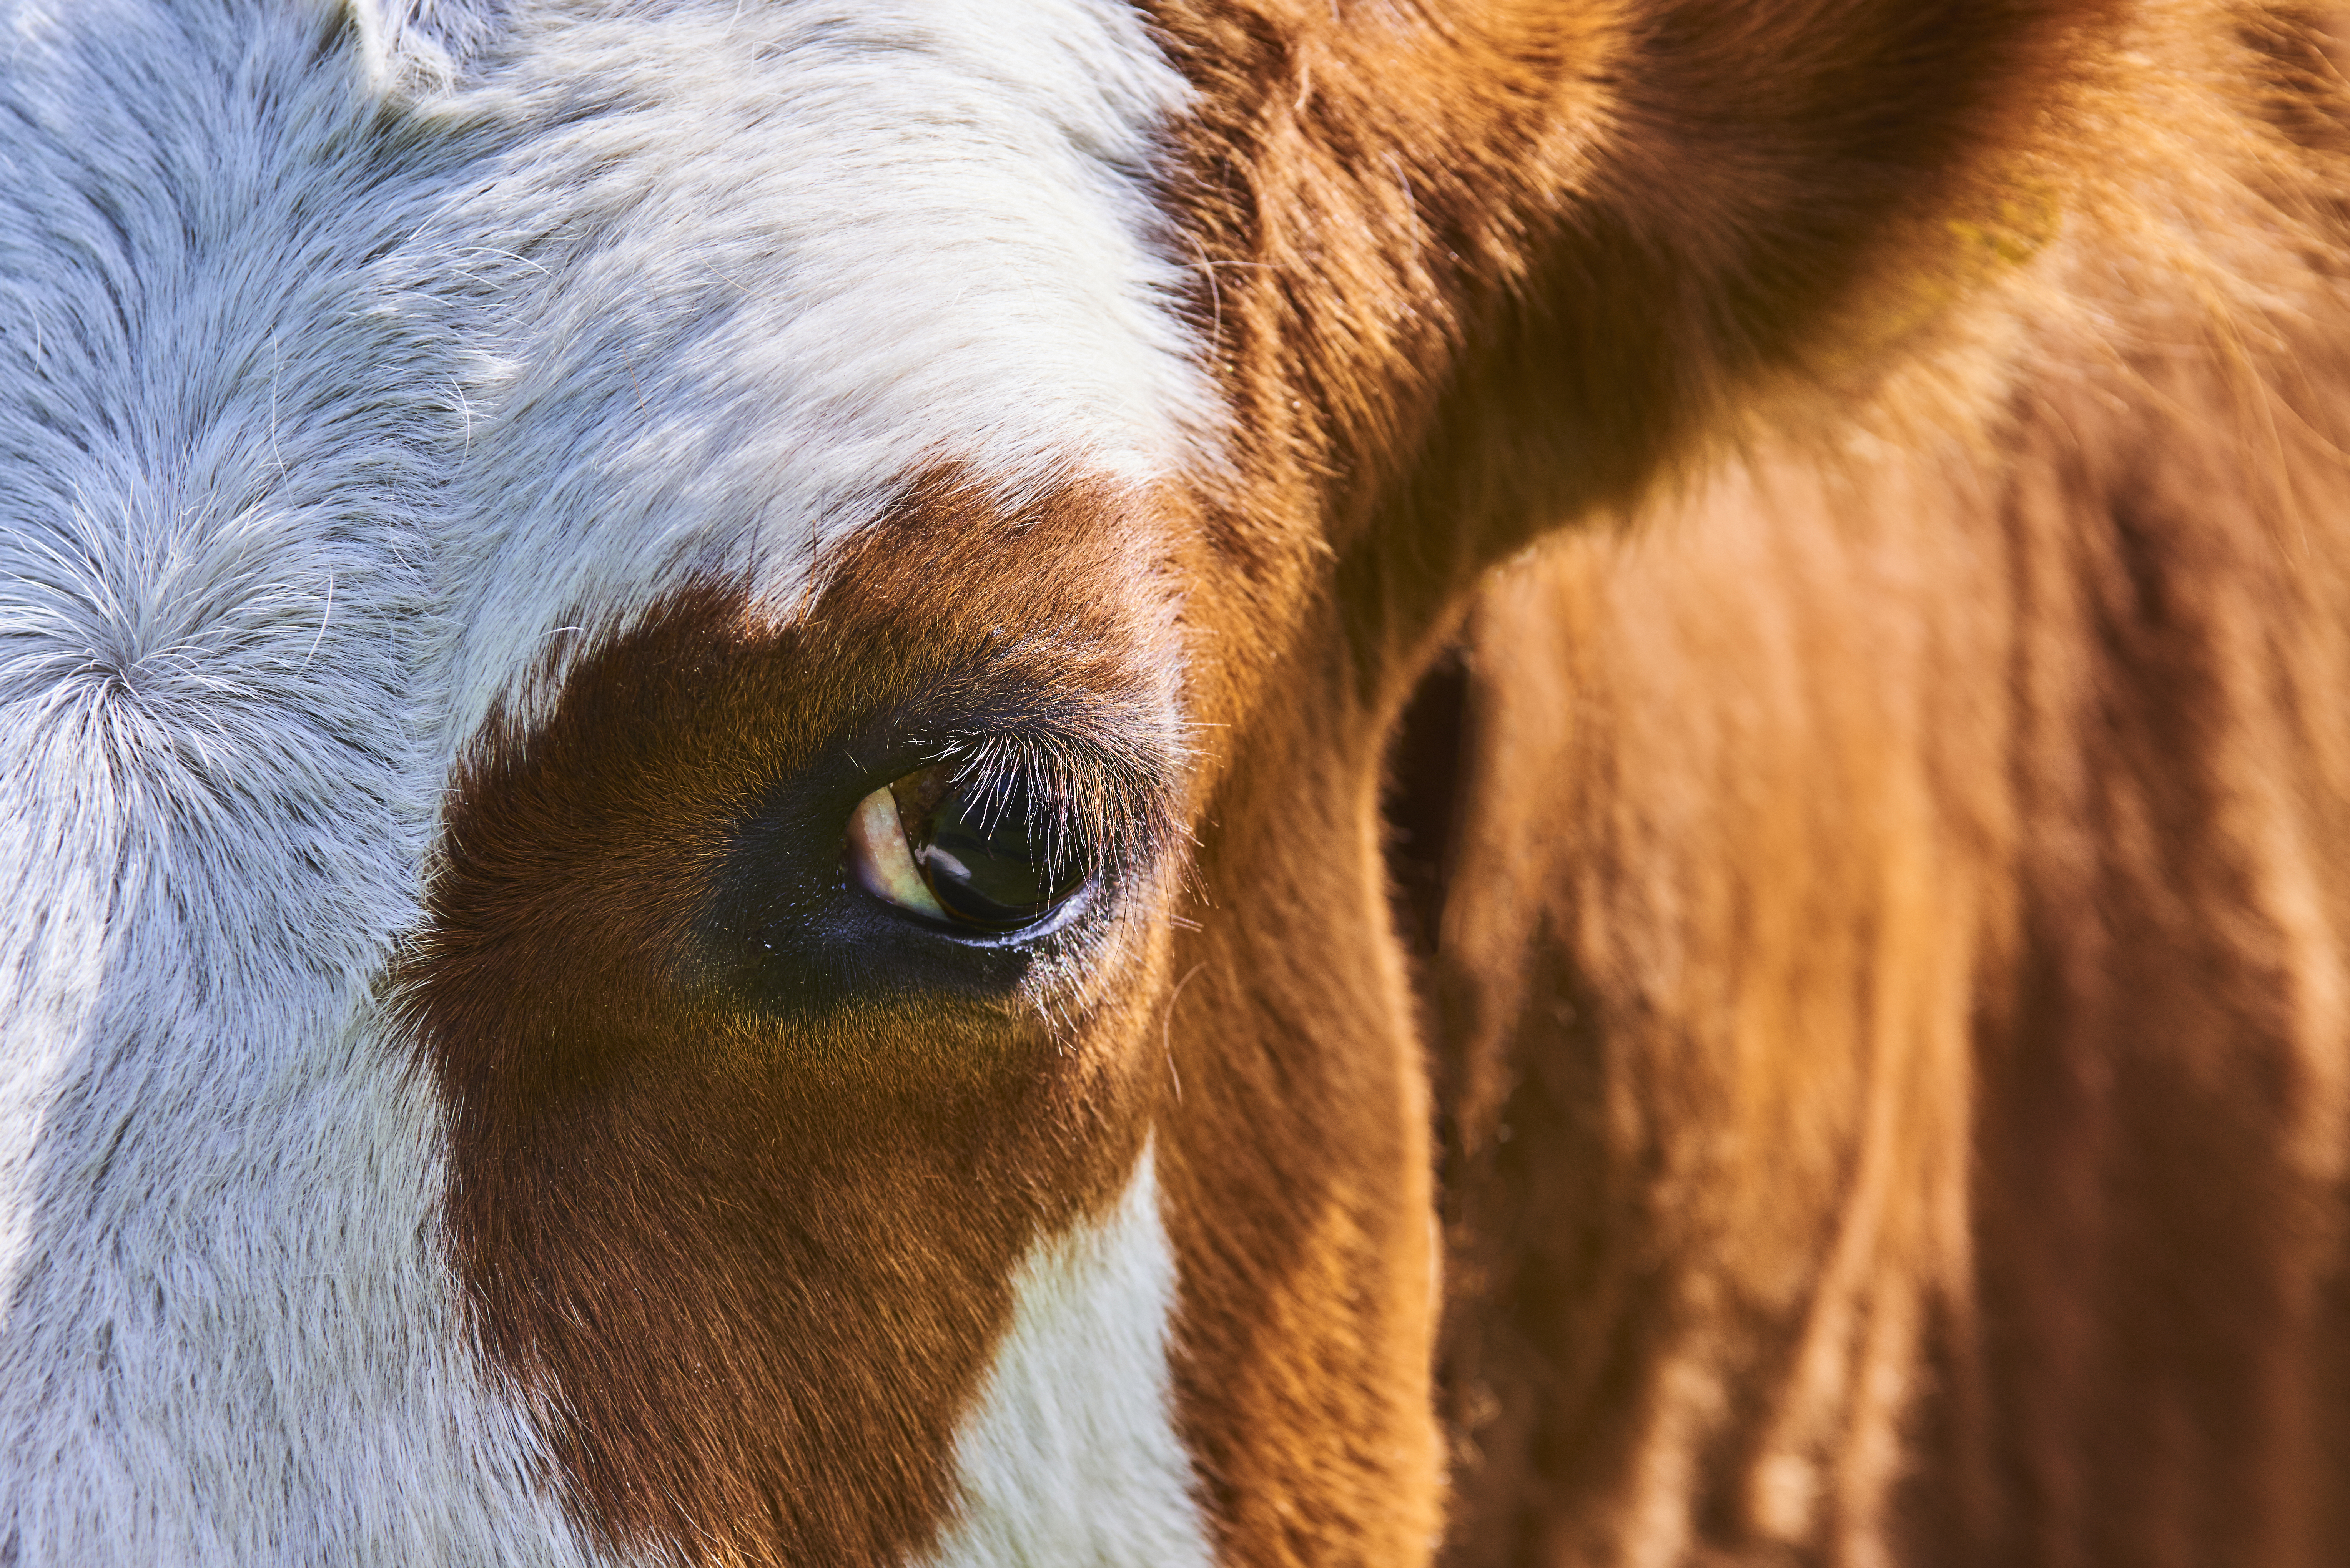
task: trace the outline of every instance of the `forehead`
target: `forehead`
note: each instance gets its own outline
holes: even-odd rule
[[[424,871],[466,795],[469,747],[572,763],[544,796],[499,796],[517,831],[492,844],[539,870],[556,914],[634,862],[574,821],[678,826],[642,884],[720,859],[736,795],[803,766],[812,738],[862,740],[861,712],[932,734],[1023,705],[1056,680],[1074,691],[1055,732],[1164,757],[1175,752],[1155,490],[1197,454],[1204,407],[1152,234],[1155,138],[1184,93],[1130,15],[1109,4],[760,5],[425,7],[421,24],[335,5],[0,4],[0,1281],[62,1281],[11,1321],[68,1335],[88,1317],[82,1284],[216,1243],[236,1257],[301,1258],[289,1290],[377,1280],[374,1317],[265,1289],[251,1321],[172,1302],[197,1326],[155,1342],[140,1407],[201,1423],[182,1365],[244,1365],[325,1334],[318,1366],[383,1364],[418,1399],[351,1440],[344,1395],[286,1402],[287,1450],[340,1469],[320,1490],[373,1499],[375,1442],[448,1467],[416,1492],[483,1501],[480,1557],[541,1532],[523,1480],[545,1467],[470,1362],[444,1265],[415,1244],[440,1231],[442,1173],[472,1157],[376,1011],[400,937],[426,920]],[[41,1422],[103,1449],[114,1386],[101,1366],[42,1411],[0,1399],[0,1427]],[[933,1260],[983,1272],[999,1309],[1033,1217],[1007,1196],[992,1253],[940,1245]],[[95,1241],[84,1199],[43,1207],[43,1169],[135,1195],[132,1230]],[[996,1330],[972,1317],[930,1407],[951,1414]],[[686,799],[648,793],[703,755],[745,765]],[[851,1223],[887,1197],[844,1178],[832,1212]],[[0,1351],[47,1367],[48,1341],[23,1335]],[[149,1220],[155,1192],[183,1198],[195,1218]],[[68,1089],[98,1109],[42,1124]],[[75,1140],[140,1128],[120,1154]],[[239,1137],[196,1137],[195,1105]],[[942,1205],[939,1233],[970,1229],[967,1207]],[[715,918],[653,932],[702,941]],[[741,1146],[773,1152],[746,1110]],[[613,1255],[591,1224],[576,1255]]]
[[[1009,8],[948,5],[717,7],[663,16],[656,26],[565,22],[532,35],[484,101],[535,130],[495,160],[438,250],[474,246],[497,266],[494,298],[463,288],[480,355],[472,372],[504,416],[468,462],[477,512],[501,511],[512,556],[485,574],[471,619],[526,639],[559,623],[572,603],[627,604],[681,569],[747,568],[767,593],[788,593],[824,547],[889,507],[912,471],[950,462],[1011,504],[1074,475],[1141,485],[1176,462],[1198,396],[1163,298],[1171,276],[1146,245],[1151,134],[1182,90],[1131,16],[1111,6],[1049,0]]]
[[[19,372],[0,400],[0,502],[26,592],[63,639],[52,676],[99,632],[125,667],[191,643],[266,659],[281,690],[369,628],[432,676],[382,674],[412,708],[406,726],[459,746],[516,680],[695,580],[723,577],[775,607],[795,604],[828,554],[904,504],[920,474],[951,468],[1008,515],[1071,483],[1139,494],[1195,445],[1204,405],[1168,301],[1175,273],[1150,243],[1153,138],[1185,90],[1128,12],[1089,0],[1026,0],[1012,6],[724,5],[545,8],[470,26],[442,8],[432,27],[328,7],[20,8],[0,141],[11,175],[0,192],[0,342]]]

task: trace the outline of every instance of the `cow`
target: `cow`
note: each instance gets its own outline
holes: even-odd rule
[[[0,85],[0,1563],[1056,1566],[2324,1563],[2350,1557],[2350,1291],[2341,1251],[2350,1047],[2349,109],[2327,13],[2249,0],[5,0]]]

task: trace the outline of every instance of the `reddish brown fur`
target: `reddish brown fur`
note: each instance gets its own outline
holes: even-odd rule
[[[2304,146],[2213,141],[2212,121],[2166,128],[2202,140],[2191,249],[2125,209],[2077,213],[2064,244],[1991,297],[2024,327],[2002,400],[1934,432],[1906,424],[1916,386],[1896,381],[1855,422],[1905,436],[1827,459],[1805,446],[1763,450],[1637,535],[1565,540],[1488,588],[1470,622],[1478,760],[1435,979],[1447,1024],[1453,1304],[1444,1372],[1458,1449],[1452,1563],[1820,1560],[1930,1563],[2337,1563],[2350,1553],[2341,1210],[2350,1002],[2350,485],[2341,453],[2350,312],[2332,275],[2333,89],[2304,90],[2282,122]]]
[[[1299,1265],[1283,1262],[1298,1169],[1348,1168],[1360,1116],[1327,1127],[1314,1113],[1329,1093],[1300,1073],[1377,1074],[1367,1087],[1417,1103],[1392,1064],[1410,1052],[1391,938],[1376,929],[1374,784],[1382,737],[1430,634],[1482,567],[1544,526],[1637,492],[1739,398],[1802,400],[1819,377],[1868,377],[1973,275],[1974,254],[1949,220],[2000,207],[2000,179],[2062,123],[2064,81],[2106,12],[2102,7],[1470,7],[1446,14],[1165,5],[1157,16],[1206,98],[1170,190],[1205,280],[1196,306],[1236,411],[1242,490],[1209,497],[1207,542],[1251,587],[1216,602],[1270,606],[1223,634],[1198,686],[1235,759],[1201,836],[1206,931],[1178,948],[1177,971],[1217,977],[1253,1019],[1180,1056],[1187,1080],[1242,1072],[1245,1103],[1308,1113],[1213,1128],[1212,1159],[1228,1169],[1238,1147],[1279,1162],[1247,1191],[1176,1192],[1177,1241],[1185,1257],[1186,1416],[1217,1492],[1225,1553],[1235,1563],[1417,1560],[1437,1505],[1431,1443],[1410,1399],[1356,1386],[1378,1363],[1416,1388],[1416,1319],[1399,1315],[1385,1347],[1312,1367],[1307,1390],[1267,1375],[1266,1324],[1315,1320],[1263,1303],[1295,1299]],[[1407,1225],[1349,1220],[1335,1235],[1384,1237],[1400,1292],[1418,1256]],[[1325,1312],[1365,1315],[1338,1288],[1343,1247],[1325,1241]],[[1191,1215],[1246,1215],[1246,1247]]]
[[[494,732],[457,786],[430,932],[406,979],[411,1013],[453,1107],[452,1224],[456,1254],[492,1357],[553,1418],[558,1455],[579,1510],[607,1540],[670,1545],[702,1562],[897,1563],[929,1542],[955,1501],[950,1446],[1010,1314],[1010,1274],[1026,1249],[1112,1199],[1135,1159],[1159,1074],[1122,1043],[1149,1023],[1136,998],[1094,979],[1009,1002],[863,992],[834,1004],[762,1010],[705,976],[690,932],[731,829],[767,787],[864,718],[907,699],[1000,708],[1042,689],[1133,726],[1165,706],[1164,592],[1150,566],[1149,512],[1130,499],[1078,490],[1009,517],[948,477],[932,477],[859,546],[806,614],[783,618],[720,586],[686,591],[571,669],[555,715],[528,736]],[[1152,973],[1163,939],[1126,926],[1097,961],[1120,979]]]
[[[1240,770],[1202,861],[1223,922],[1297,950],[1304,924],[1349,919],[1373,738],[1453,595],[1530,531],[1638,494],[1691,439],[1737,410],[1752,481],[1717,481],[1636,545],[1586,540],[1487,599],[1472,639],[1488,738],[1436,973],[1456,1218],[1446,1401],[1462,1445],[1450,1550],[1458,1562],[1668,1562],[1711,1552],[1968,1561],[2327,1560],[2336,1372],[2324,1316],[2334,1219],[2344,774],[2335,297],[2337,85],[2291,16],[2209,8],[1671,5],[1355,15],[1168,5],[1159,14],[1210,99],[1174,189],[1212,286],[1201,308],[1240,418],[1246,493],[1211,510],[1211,536],[1267,594],[1315,607],[1233,698]],[[1234,1492],[1224,1546],[1236,1562],[1414,1558],[1409,1459],[1390,1467],[1395,1532],[1379,1551],[1284,1501],[1329,1454],[1330,1431],[1253,1410],[1258,1289],[1192,1264],[1187,1393],[1198,1441]],[[1336,972],[1305,956],[1255,993],[1267,1019],[1313,1019]],[[1362,952],[1347,984],[1389,995],[1391,959]],[[1346,809],[1301,829],[1292,786]],[[1213,925],[1178,965],[1224,959]],[[1326,892],[1283,883],[1309,857]]]
[[[883,1563],[920,1549],[948,1508],[945,1449],[1004,1319],[1009,1266],[1028,1241],[1097,1207],[1154,1129],[1181,1278],[1178,1412],[1224,1562],[1375,1563],[1494,1563],[2327,1561],[2342,1555],[2338,1230],[2350,753],[2345,571],[2337,83],[2291,16],[2220,5],[1841,0],[1335,7],[1162,0],[1150,14],[1201,98],[1169,153],[1170,252],[1198,265],[1193,316],[1234,414],[1230,466],[1148,504],[1078,495],[1016,535],[951,483],[836,564],[811,614],[691,597],[582,662],[546,729],[494,740],[468,780],[415,981],[417,1015],[458,1112],[456,1241],[494,1355],[551,1407],[579,1506],[607,1533],[711,1560]],[[993,666],[945,658],[997,620],[1033,633],[1005,670],[1116,706],[1180,703],[1198,753],[1164,810],[1197,836],[1188,885],[1166,859],[1062,1043],[1019,1012],[926,1002],[788,1020],[722,1016],[681,975],[681,908],[745,794],[857,714]],[[1470,600],[1473,758],[1437,949],[1419,990],[1387,910],[1378,804],[1383,747],[1413,681]],[[1449,1297],[1438,1341],[1430,1121],[1441,1127]],[[810,1295],[817,1276],[914,1350],[880,1353]],[[1530,540],[1608,510],[1638,524],[1570,534],[1480,587]]]
[[[1901,457],[1821,480],[1776,464],[1714,488],[1659,536],[1576,539],[1519,568],[1483,597],[1469,634],[1480,707],[1474,796],[1438,970],[1452,1027],[1455,1313],[1447,1374],[1461,1442],[1459,1563],[1669,1561],[1693,1551],[1928,1563],[2338,1562],[2350,1546],[2335,1501],[2345,1459],[2339,1291],[2345,995],[2350,995],[2350,493],[2321,419],[2350,386],[2339,347],[2303,337],[2262,356],[2272,398],[2247,405],[2208,360],[2131,365],[2103,382],[2027,392],[1995,450],[1967,462]],[[2278,468],[2246,468],[2247,414],[2282,428]]]

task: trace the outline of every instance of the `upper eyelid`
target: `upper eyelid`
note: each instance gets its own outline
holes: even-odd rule
[[[1114,711],[1006,715],[1012,722],[993,724],[965,712],[942,722],[934,702],[917,702],[875,716],[858,727],[860,736],[834,748],[856,768],[861,793],[930,765],[949,766],[958,785],[1003,766],[1071,792],[1091,809],[1091,828],[1102,833],[1139,816],[1160,821],[1170,811],[1190,753],[1188,746],[1173,746]]]

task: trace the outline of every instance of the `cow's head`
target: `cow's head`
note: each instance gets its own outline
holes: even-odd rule
[[[1591,5],[1471,7],[1109,4],[246,5],[98,0],[0,14],[0,1560],[955,1563],[1412,1561],[1434,1537],[1440,1463],[1426,1390],[1435,1282],[1424,1102],[1404,961],[1389,929],[1377,805],[1383,737],[1462,587],[1538,530],[1628,498],[1731,400],[1803,365],[1845,374],[1958,273],[1934,247],[2012,159],[2066,6]]]

